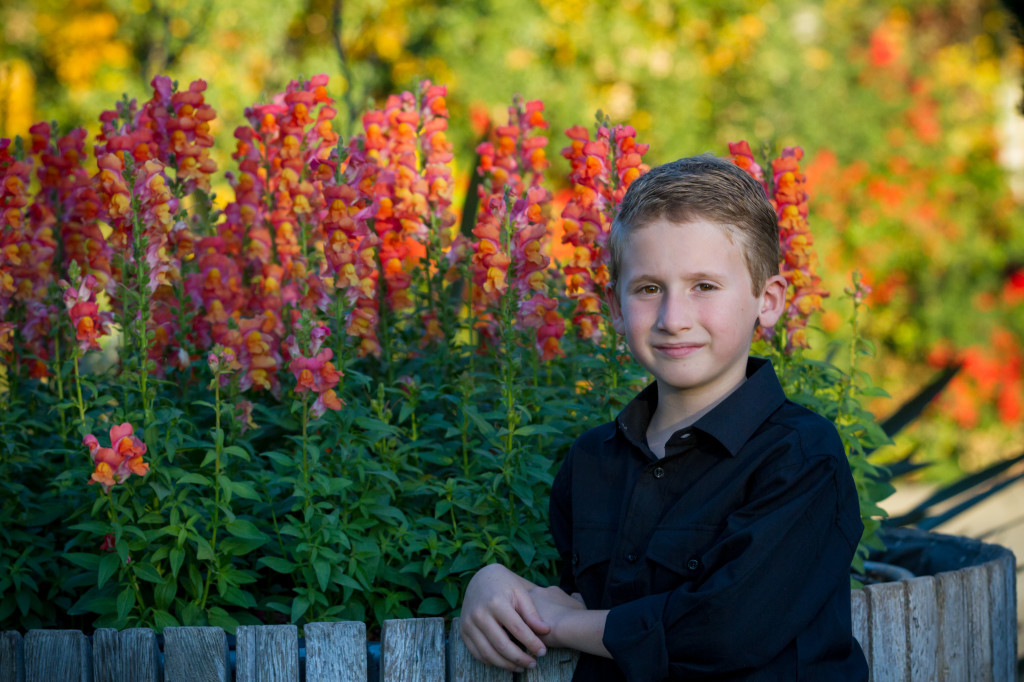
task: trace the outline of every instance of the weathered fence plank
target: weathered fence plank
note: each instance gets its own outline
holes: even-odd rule
[[[445,682],[444,622],[443,618],[387,620],[383,622],[381,637],[381,682]]]
[[[311,682],[367,682],[367,647],[365,622],[308,623],[304,628],[306,644],[306,681]]]
[[[993,637],[993,678],[995,682],[1016,682],[1016,672],[1013,664],[1016,659],[1015,562],[1012,554],[1007,554],[990,564],[989,594],[991,606],[991,626]]]
[[[470,654],[461,637],[460,630],[461,618],[454,618],[449,632],[447,656],[448,682],[511,682],[513,678],[512,672],[484,664],[478,661]]]
[[[26,682],[92,682],[91,648],[88,639],[81,631],[67,630],[31,630],[26,634],[24,641]]]
[[[24,643],[21,634],[17,632],[0,632],[0,682],[24,682],[25,673],[24,664]]]
[[[159,669],[159,651],[155,633],[149,629],[137,628],[129,629],[119,632],[115,629],[104,628],[95,630],[93,636],[93,672],[94,682],[163,682],[158,679]]]
[[[165,682],[230,682],[229,649],[225,632],[220,627],[168,627],[163,630],[164,640]]]
[[[866,588],[871,594],[870,630],[872,661],[898,661],[903,665],[874,666],[873,682],[908,682],[907,657],[906,596],[903,582],[892,582],[873,585]]]
[[[939,660],[938,681],[943,682],[962,682],[970,679],[968,669],[968,660],[965,649],[966,644],[965,640],[969,636],[963,571],[951,571],[935,575],[939,624]]]
[[[521,682],[570,682],[579,657],[579,652],[568,649],[551,649],[545,656],[538,658],[536,668],[526,670],[520,676]],[[609,661],[609,665],[615,666],[614,661]]]
[[[982,567],[975,570],[965,571],[965,581],[968,622],[969,627],[965,629],[970,633],[967,649],[971,682],[992,682],[992,633],[990,615],[990,603],[988,582],[990,573]]]
[[[935,626],[937,614],[935,577],[923,576],[909,580],[904,583],[907,597],[908,621],[909,678],[911,682],[934,682],[937,678],[937,660],[938,638]]]
[[[236,633],[236,682],[299,682],[300,673],[297,629],[296,625],[275,625],[273,626],[238,626]]]
[[[851,590],[851,610],[853,635],[859,643],[867,660],[869,671],[871,668],[871,637],[869,624],[870,600],[868,592],[864,589]]]

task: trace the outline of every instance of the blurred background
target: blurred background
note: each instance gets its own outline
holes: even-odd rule
[[[707,150],[725,155],[728,142],[743,139],[773,155],[789,144],[803,146],[810,185],[810,221],[821,261],[819,271],[832,294],[816,323],[811,352],[827,354],[829,340],[849,335],[849,305],[841,295],[855,269],[873,288],[862,333],[876,345],[877,355],[861,365],[890,396],[874,398],[873,411],[884,419],[931,381],[942,368],[960,363],[959,374],[880,458],[894,460],[909,454],[932,464],[913,475],[918,484],[935,485],[1017,456],[1024,448],[1024,122],[1021,110],[1024,59],[1019,22],[999,0],[778,0],[771,2],[748,0],[471,0],[450,3],[425,0],[280,0],[241,5],[233,0],[5,0],[0,7],[0,137],[25,136],[31,123],[44,120],[97,132],[99,114],[123,97],[149,99],[153,75],[165,73],[185,86],[196,78],[209,82],[206,100],[217,110],[215,156],[221,171],[232,169],[233,129],[243,122],[246,106],[267,100],[296,77],[327,73],[344,137],[356,130],[362,109],[425,78],[447,85],[459,191],[465,195],[477,141],[490,120],[502,124],[513,95],[544,100],[550,122],[551,178],[565,177],[560,151],[569,125],[591,125],[597,110],[636,127],[651,165]],[[231,190],[224,180],[216,189],[225,201]]]

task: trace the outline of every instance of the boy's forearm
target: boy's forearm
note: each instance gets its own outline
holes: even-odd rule
[[[612,657],[603,644],[603,637],[606,621],[609,611],[601,610],[574,609],[566,611],[562,617],[553,625],[550,637],[559,646],[575,649],[587,653],[608,658]]]

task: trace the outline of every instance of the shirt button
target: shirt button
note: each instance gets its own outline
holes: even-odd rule
[[[687,569],[691,571],[697,571],[700,566],[699,560],[694,558],[695,559],[690,559],[687,563]]]
[[[578,565],[580,560],[579,553],[577,552],[573,552],[571,560],[573,565]]]
[[[638,557],[636,553],[631,552],[626,555],[626,559],[629,563],[633,563],[636,562]]]
[[[659,479],[663,478],[665,475],[664,469],[660,467],[656,467],[653,471],[654,478]]]

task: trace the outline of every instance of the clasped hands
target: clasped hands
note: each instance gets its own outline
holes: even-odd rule
[[[536,667],[536,657],[545,655],[548,648],[573,646],[573,642],[563,637],[567,618],[586,609],[581,597],[568,595],[558,587],[541,587],[521,577],[499,564],[492,564],[478,571],[471,580],[467,588],[461,614],[460,634],[469,652],[480,661],[508,670],[520,672],[524,669]]]

